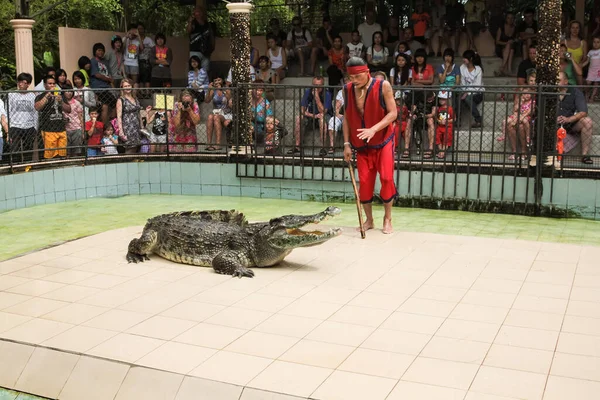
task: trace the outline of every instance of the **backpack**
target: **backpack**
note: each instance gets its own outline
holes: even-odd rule
[[[296,45],[296,35],[294,30],[292,30],[292,40],[293,46],[295,49]],[[307,43],[308,41],[306,36],[306,32],[307,30],[304,26],[302,29],[302,37]]]

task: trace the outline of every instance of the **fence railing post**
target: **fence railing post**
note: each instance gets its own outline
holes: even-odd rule
[[[541,213],[541,200],[543,193],[542,171],[544,164],[544,125],[546,117],[546,107],[545,109],[546,99],[544,95],[544,90],[542,85],[537,85],[537,108],[538,114],[536,117],[536,130],[535,151],[536,161],[535,165],[534,184],[535,215],[539,216]]]

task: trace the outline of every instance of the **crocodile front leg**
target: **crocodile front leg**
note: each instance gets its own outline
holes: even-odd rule
[[[247,277],[254,277],[254,272],[246,267],[248,260],[248,258],[238,251],[226,250],[220,253],[213,259],[212,264],[214,271],[221,274],[236,276],[240,278],[244,276]]]
[[[130,243],[128,247],[128,252],[126,256],[128,263],[134,262],[135,263],[142,262],[145,260],[149,260],[148,254],[150,254],[156,244],[157,240],[157,235],[156,231],[152,230],[144,230],[141,237],[138,239],[133,239]]]

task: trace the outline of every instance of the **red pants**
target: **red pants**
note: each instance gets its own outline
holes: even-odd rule
[[[359,180],[359,196],[361,203],[370,203],[373,199],[376,176],[379,173],[381,185],[380,197],[385,204],[392,200],[397,196],[397,192],[394,181],[394,160],[395,140],[390,140],[385,146],[379,149],[366,149],[357,151],[357,165]]]
[[[451,147],[453,140],[453,131],[451,126],[439,125],[436,130],[436,145],[443,145],[447,147]]]

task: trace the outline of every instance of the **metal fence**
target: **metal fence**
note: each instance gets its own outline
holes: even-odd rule
[[[307,179],[346,183],[349,179],[343,158],[342,107],[338,97],[341,87],[252,84],[235,88],[224,88],[219,92],[197,91],[181,88],[134,90],[138,100],[134,103],[123,99],[121,91],[115,89],[93,90],[65,90],[58,92],[2,92],[0,96],[5,106],[8,132],[5,136],[0,172],[51,164],[111,162],[144,158],[236,163],[237,176],[267,179]],[[600,136],[597,124],[600,104],[587,104],[588,117],[575,124],[565,123],[564,154],[557,149],[557,135],[543,138],[549,115],[560,115],[560,94],[548,87],[494,87],[472,88],[467,92],[457,89],[441,95],[441,87],[394,87],[399,120],[396,125],[396,184],[403,189],[405,203],[444,207],[444,203],[467,197],[484,202],[479,208],[494,206],[514,213],[519,207],[540,206],[543,182],[551,182],[544,195],[552,197],[554,178],[573,177],[595,179],[600,178]],[[239,105],[237,99],[242,90],[250,94],[252,101],[252,122],[250,132],[241,132],[237,118]],[[99,112],[97,119],[113,131],[91,130],[95,110]],[[518,185],[527,185],[524,197],[518,194]],[[117,111],[117,98],[122,108],[119,119]],[[61,105],[72,103],[70,113]],[[555,133],[560,123],[547,129]],[[316,96],[323,99],[321,103],[311,100]],[[593,88],[581,87],[586,94]],[[499,190],[500,197],[491,195]],[[563,97],[575,96],[570,92]]]

